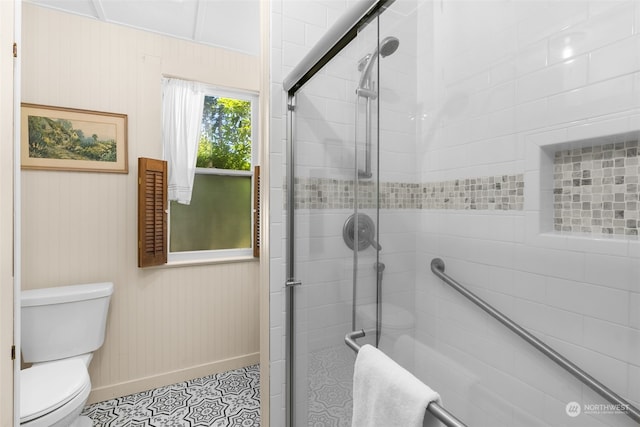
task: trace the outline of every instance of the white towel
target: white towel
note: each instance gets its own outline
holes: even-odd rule
[[[354,375],[353,408],[352,427],[421,427],[427,406],[430,402],[435,401],[440,404],[441,400],[439,394],[434,391],[379,350],[370,345],[364,345],[358,353],[355,364]]]

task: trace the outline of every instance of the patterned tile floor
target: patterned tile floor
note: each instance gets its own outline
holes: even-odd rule
[[[192,427],[201,426],[224,427],[260,427],[260,399],[259,364],[231,371],[200,378],[102,402],[85,407],[82,414],[92,418],[95,427],[114,427],[118,426],[137,427]]]

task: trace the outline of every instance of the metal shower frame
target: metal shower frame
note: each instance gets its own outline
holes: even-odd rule
[[[295,222],[292,214],[294,205],[294,179],[295,175],[293,133],[295,118],[296,92],[357,36],[358,30],[383,12],[395,0],[361,0],[345,13],[327,32],[283,81],[283,87],[287,94],[287,124],[286,128],[287,146],[286,152],[287,170],[287,217],[286,236],[287,242],[286,249],[287,279],[285,284],[286,326],[285,372],[286,380],[286,427],[293,427],[294,413],[294,403],[293,376],[294,366],[293,353],[294,349],[293,342],[295,333],[294,316],[294,299],[293,294],[295,287],[302,283],[296,279],[294,256],[294,244]]]

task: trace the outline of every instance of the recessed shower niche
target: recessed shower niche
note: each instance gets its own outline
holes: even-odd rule
[[[548,164],[541,167],[541,177],[542,189],[552,185],[552,202],[549,209],[542,209],[542,214],[553,219],[553,231],[557,232],[599,235],[610,235],[614,237],[637,236],[640,225],[640,159],[639,132],[628,132],[621,134],[549,145],[542,147],[543,156]]]

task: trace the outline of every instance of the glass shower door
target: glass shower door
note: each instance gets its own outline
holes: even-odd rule
[[[291,426],[351,426],[352,379],[355,355],[344,343],[344,337],[363,321],[354,310],[366,303],[376,305],[376,277],[373,267],[376,260],[377,186],[374,179],[377,171],[376,114],[365,116],[367,105],[356,93],[360,72],[357,65],[365,56],[358,37],[298,91],[290,103],[292,141],[289,158],[293,165],[288,214],[292,216],[290,259],[288,307],[294,314],[288,333],[291,358],[289,362]],[[364,217],[357,214],[365,214],[372,220],[363,236]],[[369,24],[374,36],[377,40],[377,29]],[[365,137],[365,121],[371,131]],[[367,107],[375,108],[375,98]],[[363,197],[367,198],[365,203],[357,202]],[[354,251],[349,245],[362,248]],[[372,325],[375,331],[375,318]]]

